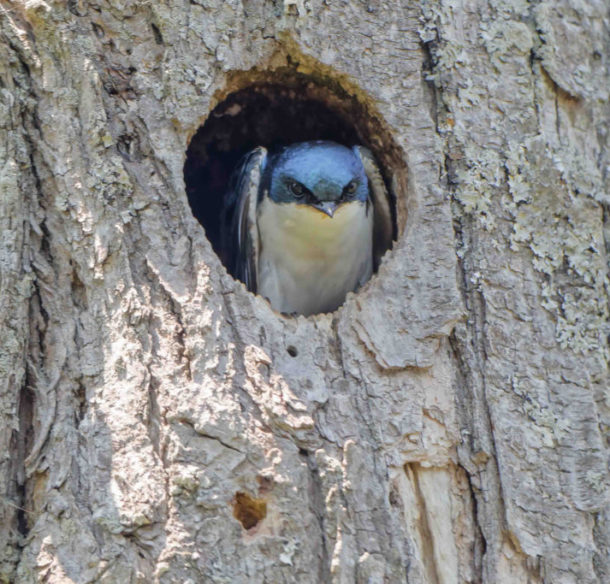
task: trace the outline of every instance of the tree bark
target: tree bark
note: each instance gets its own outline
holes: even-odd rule
[[[195,0],[183,2],[2,0],[0,12],[0,582],[421,583],[601,583],[610,581],[608,482],[608,338],[610,12],[604,0],[363,2]],[[188,142],[215,106],[233,91],[288,71],[342,88],[387,128],[407,171],[394,177],[399,237],[375,277],[335,313],[307,318],[281,316],[228,275],[188,205],[183,175]],[[384,139],[380,136],[377,154],[384,163]]]

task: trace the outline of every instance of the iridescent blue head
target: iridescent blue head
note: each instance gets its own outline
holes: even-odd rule
[[[267,184],[270,198],[277,203],[293,203],[309,205],[331,217],[340,204],[355,201],[366,202],[369,196],[369,188],[365,170],[359,157],[352,149],[330,141],[312,141],[291,145],[275,156],[268,168]]]

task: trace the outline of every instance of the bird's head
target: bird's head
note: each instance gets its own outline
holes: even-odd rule
[[[269,166],[268,185],[269,196],[275,203],[289,203],[307,205],[331,217],[342,204],[358,201],[366,203],[368,196],[368,183],[364,168],[358,156],[349,148],[330,141],[312,141],[291,145],[280,152]]]

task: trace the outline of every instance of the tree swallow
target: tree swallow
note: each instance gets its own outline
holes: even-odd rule
[[[248,289],[266,298],[278,312],[308,315],[333,311],[342,304],[347,293],[356,290],[369,279],[382,254],[392,245],[393,225],[389,197],[377,165],[370,151],[362,146],[348,147],[329,141],[311,141],[291,145],[270,156],[263,146],[248,153],[234,174],[225,204],[234,217],[225,230],[225,245],[232,246],[231,265],[233,274],[245,283]]]

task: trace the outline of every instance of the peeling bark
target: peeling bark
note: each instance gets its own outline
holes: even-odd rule
[[[608,330],[610,13],[605,1],[437,2],[200,1],[156,3],[34,0],[0,3],[0,546],[0,582],[105,582],[494,583],[599,583],[610,580],[608,501]],[[333,314],[293,318],[279,315],[229,276],[190,209],[183,171],[190,139],[223,98],[257,83],[297,78],[311,78],[311,91],[342,113],[363,112],[353,129],[374,148],[396,197],[398,239],[372,280]]]

